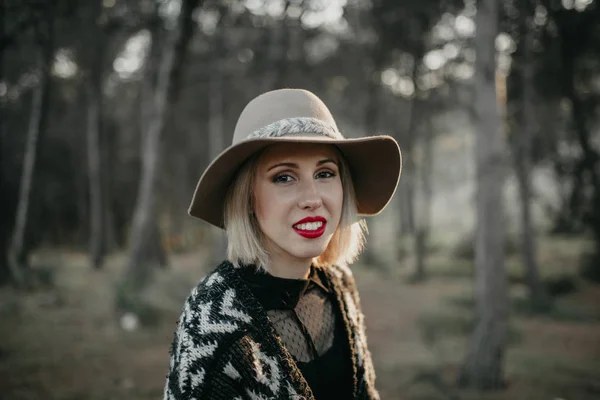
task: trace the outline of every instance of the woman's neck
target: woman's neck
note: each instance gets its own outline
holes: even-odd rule
[[[307,279],[310,273],[311,260],[285,260],[274,258],[272,256],[267,269],[270,274],[277,277],[289,279]]]

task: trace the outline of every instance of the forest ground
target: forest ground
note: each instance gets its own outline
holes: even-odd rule
[[[555,298],[552,309],[542,316],[534,316],[528,311],[518,255],[511,255],[508,260],[511,305],[510,342],[506,356],[507,389],[499,392],[484,394],[455,389],[454,381],[464,355],[473,316],[472,263],[451,257],[449,252],[438,249],[429,259],[429,279],[422,283],[410,283],[410,258],[385,271],[360,263],[353,267],[367,324],[367,334],[377,373],[377,387],[383,399],[544,400],[590,400],[600,398],[600,287],[577,279],[581,254],[589,243],[581,239],[547,238],[540,243],[540,262],[543,278],[553,283],[555,290],[569,291],[573,284],[576,290]],[[199,267],[206,254],[191,252],[174,255],[170,258],[170,268],[158,271],[140,303],[140,316],[149,326],[126,331],[114,310],[115,289],[125,261],[124,254],[111,255],[103,272],[90,269],[85,254],[55,249],[36,252],[31,262],[41,278],[37,290],[19,294],[12,288],[0,288],[0,400],[101,400],[116,399],[145,400],[161,398],[168,364],[168,350],[183,301],[196,281],[208,270]]]

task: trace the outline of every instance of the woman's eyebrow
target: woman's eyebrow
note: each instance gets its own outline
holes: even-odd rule
[[[282,162],[284,163],[279,163],[272,166],[268,168],[267,172],[275,168],[283,166],[293,168],[298,168],[298,165],[294,163],[288,162]]]
[[[332,159],[323,159],[318,162],[317,165],[318,166],[322,165],[326,163],[332,163],[336,165],[338,165],[338,162],[336,160]]]
[[[275,168],[280,167],[286,167],[298,169],[299,168],[298,164],[290,162],[281,162],[283,163],[278,163],[268,168],[267,172]],[[327,163],[332,163],[336,165],[339,163],[333,159],[323,159],[317,162],[317,166],[320,166]]]

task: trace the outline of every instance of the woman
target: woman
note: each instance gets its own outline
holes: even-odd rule
[[[348,267],[362,249],[364,223],[358,220],[358,215],[375,215],[385,207],[395,192],[400,175],[401,157],[397,143],[388,135],[346,140],[340,133],[330,112],[319,98],[306,90],[285,89],[265,93],[250,102],[239,117],[231,145],[211,163],[200,179],[189,210],[190,215],[225,229],[228,237],[227,259],[199,283],[185,303],[171,349],[170,367],[164,394],[164,399],[379,399],[374,386],[374,372],[366,341],[364,324],[354,279]]]

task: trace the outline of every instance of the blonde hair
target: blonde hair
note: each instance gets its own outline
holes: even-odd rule
[[[224,224],[228,240],[227,251],[227,258],[236,267],[253,264],[263,271],[268,271],[269,257],[264,245],[266,239],[253,212],[253,194],[254,180],[257,172],[258,160],[261,152],[257,152],[242,166],[231,183],[225,199],[224,212]],[[340,222],[327,247],[320,256],[313,258],[313,266],[324,266],[332,264],[350,264],[355,261],[364,248],[367,226],[365,220],[359,220],[353,183],[348,165],[339,149],[335,147],[339,157],[339,168],[343,191],[343,199]]]

